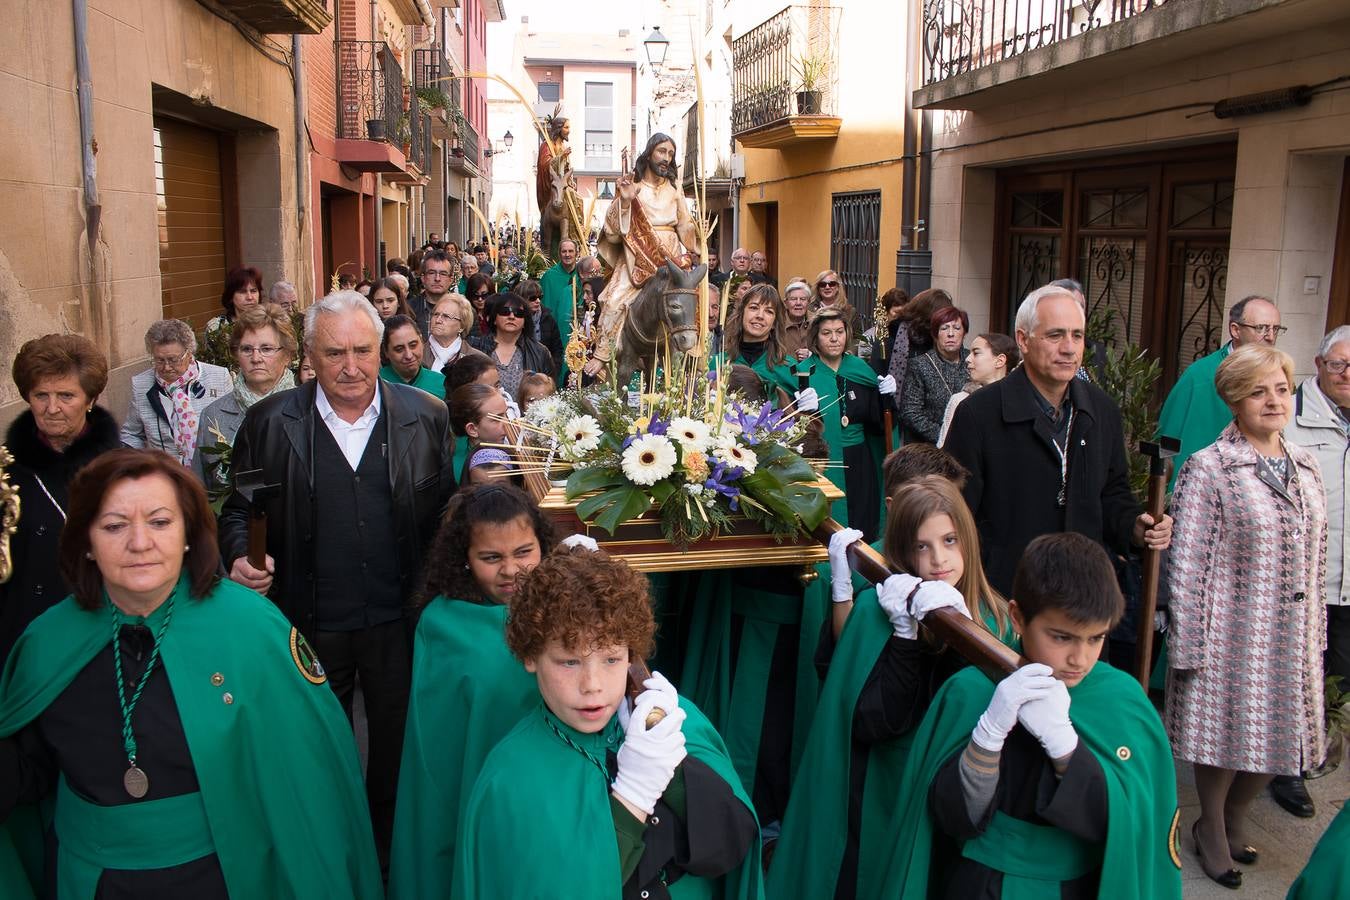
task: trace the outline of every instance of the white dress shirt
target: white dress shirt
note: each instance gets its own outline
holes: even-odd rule
[[[354,423],[348,423],[339,416],[326,396],[322,387],[316,384],[316,410],[334,438],[353,471],[357,469],[373,432],[381,410],[381,393],[377,384],[372,402]]]

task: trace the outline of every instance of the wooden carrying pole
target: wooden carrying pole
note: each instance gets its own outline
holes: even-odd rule
[[[975,624],[972,620],[949,608],[934,610],[924,617],[922,625],[994,681],[1000,681],[1019,667],[1020,661],[1016,652],[1002,643],[992,634]],[[883,557],[860,539],[849,547],[849,558],[852,568],[873,583],[880,583],[893,574]],[[811,533],[818,540],[827,545],[834,534],[844,528],[833,519],[827,519]]]
[[[1152,642],[1160,572],[1161,551],[1145,548],[1142,554],[1143,570],[1141,596],[1137,622],[1136,675],[1143,689],[1148,692],[1152,666]],[[1167,459],[1180,451],[1180,440],[1164,436],[1153,442],[1140,442],[1140,453],[1150,458],[1150,470],[1148,486],[1147,511],[1155,523],[1160,522],[1165,511],[1167,476]]]

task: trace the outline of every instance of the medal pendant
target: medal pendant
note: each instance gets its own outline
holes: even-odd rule
[[[846,415],[841,415],[840,422],[842,427],[847,428],[850,423],[850,418]]]
[[[147,795],[149,785],[148,778],[144,771],[132,764],[126,771],[123,778],[124,787],[129,795],[137,800],[143,798]]]
[[[1058,506],[1063,509],[1066,505],[1066,493],[1062,488],[1058,495]]]

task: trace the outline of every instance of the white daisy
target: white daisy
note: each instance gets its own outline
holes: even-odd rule
[[[626,477],[636,485],[649,486],[671,475],[677,460],[675,447],[665,436],[648,434],[635,439],[622,454],[622,469]]]
[[[589,415],[581,415],[570,418],[564,427],[564,439],[578,455],[591,452],[598,448],[601,436],[600,426],[597,420]]]
[[[743,469],[743,477],[754,473],[757,463],[757,458],[753,451],[748,448],[735,443],[731,443],[717,448],[713,452],[714,456],[731,467],[737,467]]]
[[[670,422],[667,433],[670,438],[678,442],[687,450],[703,450],[707,448],[711,435],[710,427],[703,421],[687,417],[677,417]]]

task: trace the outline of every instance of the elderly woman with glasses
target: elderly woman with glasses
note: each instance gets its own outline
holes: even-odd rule
[[[938,444],[945,411],[952,396],[964,388],[970,376],[966,365],[969,351],[964,345],[969,319],[965,311],[953,306],[944,306],[932,314],[929,331],[934,345],[920,356],[909,360],[899,404],[902,435],[906,441],[920,441],[932,444]]]
[[[474,322],[474,310],[465,296],[457,293],[447,293],[436,302],[429,315],[429,331],[422,364],[438,373],[443,373],[446,366],[455,361],[469,347],[467,339]]]
[[[201,415],[209,405],[233,392],[233,380],[226,368],[196,360],[197,340],[190,327],[182,320],[170,319],[153,323],[146,332],[145,347],[153,362],[152,368],[132,377],[129,409],[121,430],[121,441],[126,447],[162,449],[188,467],[195,455]]]
[[[1217,368],[1214,386],[1233,416],[1215,442],[1189,457],[1177,481],[1171,510],[1176,522],[1168,569],[1170,596],[1169,664],[1164,719],[1177,761],[1192,762],[1201,814],[1192,831],[1204,873],[1228,889],[1240,887],[1244,876],[1236,864],[1255,864],[1259,851],[1247,843],[1247,810],[1275,774],[1294,776],[1320,765],[1325,754],[1322,652],[1326,641],[1325,588],[1327,514],[1322,474],[1315,454],[1282,438],[1293,407],[1294,367],[1288,354],[1264,343],[1234,349]]]
[[[547,348],[533,337],[533,326],[528,303],[516,293],[497,294],[487,304],[485,313],[490,333],[473,338],[471,344],[494,361],[499,371],[501,388],[513,397],[517,392],[523,375],[528,372],[538,372],[554,376],[553,360]]]
[[[299,349],[289,314],[278,304],[269,304],[244,309],[240,313],[230,334],[230,352],[238,367],[231,392],[208,405],[201,415],[192,467],[212,496],[223,495],[229,485],[228,451],[248,409],[266,396],[295,387],[295,378],[289,367]]]
[[[201,483],[172,459],[159,452],[122,449],[102,454],[74,477],[67,525],[60,539],[60,568],[73,593],[30,624],[15,645],[0,682],[0,895],[10,897],[275,898],[308,895],[347,900],[383,895],[358,755],[340,705],[314,652],[273,602],[221,576],[216,524]]]

